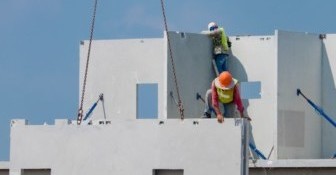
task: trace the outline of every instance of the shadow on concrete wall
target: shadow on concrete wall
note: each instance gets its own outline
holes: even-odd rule
[[[231,51],[230,56],[230,57],[228,61],[228,70],[232,73],[233,77],[237,79],[240,82],[248,82],[248,76],[244,66],[238,57],[236,57]],[[251,144],[255,146],[257,146],[254,140],[253,134],[252,129],[253,131],[253,128],[250,122],[248,122],[249,126],[249,133],[250,133],[249,137],[250,139],[249,144]],[[243,105],[244,105],[245,113],[252,118],[252,122],[253,120],[253,116],[250,116],[247,111],[247,109],[249,106],[249,100],[247,99],[242,99]],[[258,159],[259,156],[255,153],[256,152],[251,151],[252,155],[252,159]]]
[[[335,77],[333,77],[332,68],[333,68],[329,60],[333,58],[328,58],[328,51],[324,42],[322,42],[322,78],[321,82],[322,86],[322,107],[325,113],[331,118],[335,121],[336,111],[335,107],[336,101]],[[336,142],[334,141],[336,137],[336,130],[331,123],[330,124],[327,120],[323,119],[322,126],[322,153],[324,158],[329,158],[335,154],[336,152]]]
[[[230,52],[230,57],[228,61],[228,68],[229,70],[232,74],[234,78],[235,78],[240,82],[248,82],[248,77],[245,69],[243,64],[241,62],[236,56],[231,53]],[[242,99],[245,109],[247,109],[249,105],[248,99]]]

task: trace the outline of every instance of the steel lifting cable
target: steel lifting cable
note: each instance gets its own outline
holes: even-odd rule
[[[168,45],[169,52],[172,65],[173,72],[175,85],[177,93],[178,99],[178,105],[180,114],[182,121],[184,118],[184,111],[183,106],[180,95],[179,90],[177,79],[175,68],[175,65],[172,52],[170,41],[169,37],[168,28],[166,17],[165,11],[164,4],[163,0],[161,0],[162,14],[163,14],[164,22],[166,33]]]
[[[92,19],[91,23],[90,34],[90,38],[89,42],[87,58],[86,63],[84,78],[83,83],[81,98],[80,106],[78,111],[77,124],[80,125],[82,121],[83,115],[83,105],[85,93],[86,84],[88,71],[89,65],[89,61],[91,50],[91,46],[93,38],[94,28],[95,21],[96,15],[97,4],[98,0],[95,0],[94,6]]]

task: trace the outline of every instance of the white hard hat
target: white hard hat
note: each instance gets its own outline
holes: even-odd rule
[[[210,22],[208,25],[208,30],[210,30],[210,28],[217,27],[219,26],[214,22]]]

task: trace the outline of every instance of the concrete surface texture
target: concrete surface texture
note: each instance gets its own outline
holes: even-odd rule
[[[314,100],[317,104],[321,104],[321,78],[322,70],[321,64],[322,56],[322,42],[317,34],[311,34],[291,32],[277,31],[278,45],[278,72],[277,76],[278,82],[277,92],[278,100],[278,112],[277,123],[278,127],[277,131],[278,151],[278,159],[284,159],[299,158],[303,159],[312,158],[322,158],[321,151],[322,144],[321,141],[321,117],[315,115],[315,113],[303,98],[296,95],[296,92],[298,88],[304,93]]]
[[[113,118],[123,118],[134,119],[136,116],[136,112],[137,108],[136,103],[137,96],[136,91],[137,84],[146,83],[158,83],[158,116],[162,117],[166,113],[163,107],[164,96],[163,95],[163,82],[164,66],[166,66],[164,54],[164,43],[163,39],[129,39],[125,40],[103,40],[93,41],[92,45],[91,58],[89,65],[85,99],[83,108],[85,113],[96,101],[102,92],[104,96],[105,111],[108,119]],[[80,88],[79,92],[81,97],[83,79],[84,75],[87,52],[88,42],[84,41],[80,46]],[[100,103],[92,114],[92,119],[103,119],[104,117],[103,109]]]
[[[322,90],[322,98],[321,96],[322,101],[319,105],[323,107],[324,112],[336,122],[336,110],[335,106],[336,102],[336,62],[336,49],[335,51],[336,43],[336,34],[328,34],[323,41],[322,50],[323,55],[322,60],[322,86],[321,84]],[[336,140],[335,142],[336,134],[336,129],[329,123],[324,120],[322,123],[322,153],[323,157],[330,157],[336,153]]]
[[[162,120],[123,120],[113,119],[109,125],[87,125],[77,126],[77,125],[58,122],[58,125],[27,125],[19,120],[13,120],[11,130],[11,147],[10,162],[11,175],[21,175],[20,172],[24,169],[51,169],[52,175],[77,174],[86,175],[95,174],[106,175],[110,174],[127,175],[132,174],[149,175],[156,170],[183,170],[183,175],[224,174],[242,175],[242,161],[241,156],[243,152],[248,152],[242,150],[242,133],[241,124],[242,120],[238,119],[227,119],[224,124],[219,124],[214,120],[199,120],[187,119],[182,121],[178,119]]]
[[[258,149],[271,159],[311,159],[328,158],[334,154],[336,130],[320,117],[304,99],[296,96],[296,89],[299,88],[316,103],[326,109],[327,113],[335,120],[336,113],[334,107],[336,97],[334,74],[336,56],[333,47],[336,43],[334,35],[328,35],[322,41],[317,34],[311,34],[295,32],[276,31],[274,35],[268,36],[231,36],[232,46],[232,52],[228,62],[228,66],[234,77],[242,83],[260,82],[260,98],[252,99],[243,99],[246,112],[253,120],[251,130],[253,139]],[[94,47],[89,70],[90,78],[87,85],[87,96],[84,109],[88,109],[97,99],[100,93],[104,93],[107,119],[126,118],[132,119],[136,118],[137,100],[136,88],[138,84],[147,83],[158,83],[158,118],[163,119],[181,117],[175,102],[177,96],[166,36],[162,39],[138,39],[126,40],[94,41]],[[211,63],[211,41],[206,35],[180,32],[169,32],[178,84],[183,105],[185,118],[199,118],[203,113],[203,103],[196,99],[196,93],[200,93],[203,97],[214,77],[214,73]],[[81,47],[80,63],[81,80],[83,76],[84,64],[86,58],[86,41]],[[99,119],[103,118],[102,107],[98,105],[92,118]],[[130,48],[133,52],[124,52]],[[174,97],[170,97],[171,91]]]
[[[235,119],[227,119],[224,124],[218,124],[215,119],[199,119],[203,112],[203,103],[196,99],[196,93],[204,95],[215,75],[211,63],[211,42],[207,35],[176,32],[169,32],[178,83],[187,120],[179,120],[179,113],[175,102],[177,98],[166,34],[163,38],[151,39],[104,40],[94,41],[89,70],[84,111],[88,110],[103,92],[106,116],[110,124],[99,124],[104,117],[102,105],[98,105],[92,116],[93,125],[77,126],[66,120],[56,120],[54,125],[29,126],[25,120],[13,120],[11,129],[10,162],[0,162],[0,173],[5,174],[18,175],[30,173],[57,174],[136,174],[243,174],[249,171],[243,168],[242,155],[246,155],[242,144],[242,132]],[[229,69],[241,83],[259,83],[260,88],[256,99],[242,99],[247,113],[252,119],[250,130],[252,134],[250,141],[271,160],[263,161],[258,160],[257,164],[251,165],[251,174],[318,174],[322,172],[329,175],[335,172],[335,159],[326,162],[320,158],[330,158],[336,151],[336,129],[319,116],[311,106],[301,97],[296,96],[297,88],[318,105],[335,121],[336,90],[335,86],[336,54],[334,47],[336,43],[336,34],[327,34],[321,40],[320,35],[294,32],[277,31],[271,36],[231,36],[232,52],[228,61]],[[142,84],[157,84],[158,94],[157,119],[141,120],[137,119],[137,87]],[[87,48],[87,41],[83,41],[80,47],[80,88],[83,79]],[[307,161],[298,159],[317,159]]]
[[[211,61],[212,57],[211,40],[205,35],[189,33],[173,32],[169,32],[170,39],[177,78],[181,98],[184,108],[184,114],[186,118],[198,118],[203,115],[204,105],[202,101],[196,99],[196,94],[199,93],[204,98],[206,92],[210,87],[212,81],[215,77],[215,73]],[[166,84],[165,88],[167,88],[165,95],[167,98],[166,102],[167,104],[167,118],[180,118],[180,113],[173,98],[170,96],[170,92],[173,92],[174,97],[177,101],[177,94],[174,81],[173,70],[169,53],[168,51],[167,56],[167,60],[166,67],[167,65],[166,80]],[[165,37],[164,40],[168,40]]]
[[[256,147],[267,157],[269,154],[271,159],[277,159],[276,131],[277,127],[276,121],[277,111],[277,56],[277,49],[276,45],[277,41],[275,36],[237,36],[235,37],[230,37],[232,44],[232,54],[229,60],[229,71],[241,82],[261,82],[261,87],[260,94],[261,98],[257,99],[244,99],[243,102],[248,115],[252,118],[251,127],[252,134]]]

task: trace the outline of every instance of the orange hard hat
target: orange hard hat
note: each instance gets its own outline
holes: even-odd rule
[[[223,89],[229,89],[233,88],[237,81],[238,80],[233,79],[231,73],[227,71],[222,72],[215,80],[215,83],[216,87]]]

